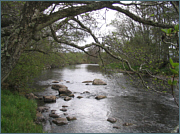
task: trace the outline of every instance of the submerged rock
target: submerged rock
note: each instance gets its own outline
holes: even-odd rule
[[[68,120],[65,118],[58,118],[51,121],[57,125],[59,125],[59,126],[68,124]]]
[[[124,123],[123,126],[130,126],[134,124],[131,123]]]
[[[46,103],[51,102],[56,102],[56,96],[43,96],[44,102],[48,102]]]
[[[98,100],[102,99],[107,98],[107,96],[101,95],[97,96],[94,98]]]
[[[112,123],[114,123],[118,120],[115,118],[110,117],[106,120]]]
[[[100,79],[94,79],[92,85],[106,85],[108,84]]]

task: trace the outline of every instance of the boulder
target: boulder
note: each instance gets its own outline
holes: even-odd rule
[[[54,84],[54,86],[53,84],[51,88],[57,90],[59,90],[59,88],[66,88],[66,89],[68,88],[64,85],[58,84]]]
[[[45,112],[49,110],[49,107],[41,106],[40,105],[37,109],[37,111],[43,113],[41,112]]]
[[[56,102],[56,96],[43,96],[44,102],[48,102],[46,103],[51,102]]]
[[[59,88],[58,90],[59,92],[59,96],[61,94],[70,95],[72,92],[66,88]]]
[[[68,124],[68,120],[65,118],[57,118],[51,121],[57,125],[59,125],[59,126]]]
[[[72,100],[71,99],[71,97],[67,96],[63,99],[66,101]]]
[[[50,117],[55,118],[59,118],[59,115],[55,114],[49,114]]]
[[[106,85],[108,84],[103,81],[99,79],[94,79],[92,85]]]
[[[112,123],[114,123],[118,120],[115,118],[110,117],[106,120]]]
[[[78,118],[69,116],[67,117],[66,117],[68,121],[77,120],[77,119]]]
[[[101,95],[97,96],[94,98],[98,100],[102,99],[107,98],[107,96]]]

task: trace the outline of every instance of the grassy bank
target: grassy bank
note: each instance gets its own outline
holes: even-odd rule
[[[17,94],[14,94],[12,93],[8,90],[1,90],[1,133],[42,133],[43,131],[42,126],[40,125],[35,124],[34,121],[36,117],[36,111],[37,105],[35,101],[26,99],[26,98]]]

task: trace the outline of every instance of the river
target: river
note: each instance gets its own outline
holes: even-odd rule
[[[68,89],[74,92],[75,97],[71,101],[66,101],[61,97],[57,98],[56,102],[52,103],[45,103],[40,101],[38,105],[41,106],[46,106],[50,107],[49,112],[43,112],[44,116],[48,117],[50,111],[55,109],[57,114],[61,117],[66,117],[63,113],[65,112],[58,110],[62,108],[62,105],[67,105],[67,114],[71,116],[75,116],[78,120],[69,121],[67,125],[59,126],[53,123],[50,123],[48,119],[43,125],[44,132],[55,133],[164,133],[171,132],[176,126],[179,122],[179,110],[172,98],[171,95],[163,95],[153,92],[147,91],[143,89],[135,87],[127,83],[126,76],[121,73],[115,75],[118,75],[118,79],[108,77],[101,72],[98,65],[94,64],[81,64],[77,65],[74,65],[62,68],[63,69],[56,69],[44,70],[40,76],[36,78],[33,84],[33,88],[40,89],[45,89],[42,91],[34,93],[38,96],[49,95],[58,95],[58,91],[51,89],[52,81],[56,80],[60,81],[61,80],[60,84],[66,85]],[[92,80],[96,78],[101,79],[107,83],[107,85],[87,85],[82,81]],[[109,116],[117,119],[117,123],[112,123],[106,120]],[[107,98],[100,100],[96,100],[95,97],[97,95],[106,95]],[[129,123],[129,126],[124,126],[123,123]],[[77,96],[81,96],[84,97],[78,100]],[[86,91],[91,93],[82,93]],[[71,83],[67,83],[68,80]],[[119,129],[113,127],[115,126]]]

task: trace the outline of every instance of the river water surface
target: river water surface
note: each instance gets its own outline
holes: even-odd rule
[[[157,93],[153,93],[139,88],[134,87],[133,85],[127,84],[126,76],[120,73],[115,75],[118,75],[118,79],[109,78],[101,72],[98,65],[92,64],[79,64],[81,65],[76,65],[65,67],[62,69],[52,69],[43,71],[41,75],[35,80],[33,86],[36,90],[44,88],[44,91],[34,93],[38,96],[49,95],[58,95],[58,91],[51,89],[52,81],[56,80],[58,81],[62,80],[59,84],[67,85],[68,89],[74,92],[75,97],[69,101],[64,101],[63,97],[58,97],[55,103],[47,103],[39,102],[39,105],[51,107],[49,111],[43,113],[45,117],[49,118],[49,114],[51,110],[56,110],[56,113],[61,117],[65,117],[64,112],[60,111],[63,105],[68,105],[66,113],[70,116],[75,116],[78,120],[70,121],[67,125],[59,126],[47,120],[43,125],[44,131],[52,133],[158,133],[171,132],[176,126],[179,122],[179,109],[175,104],[171,95],[162,95]],[[101,79],[107,83],[107,85],[87,85],[82,81],[92,80],[96,78]],[[112,117],[117,119],[117,123],[111,123],[107,121],[107,117]],[[97,95],[106,95],[107,98],[100,100],[96,100],[95,97]],[[131,123],[131,126],[124,126],[123,123]],[[84,97],[78,100],[77,96],[81,96]],[[117,125],[118,129],[112,127]],[[82,93],[86,91],[91,93]],[[67,83],[68,80],[71,83]]]

